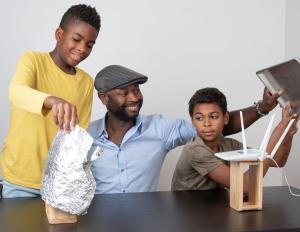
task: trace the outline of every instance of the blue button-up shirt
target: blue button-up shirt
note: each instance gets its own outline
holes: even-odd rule
[[[183,145],[196,135],[196,131],[190,122],[181,119],[171,120],[159,115],[153,115],[147,116],[139,115],[136,120],[136,124],[126,132],[120,147],[108,139],[108,135],[105,126],[105,117],[91,123],[89,130],[94,139],[92,152],[98,145],[102,151],[100,157],[93,162],[91,169],[96,181],[96,193],[111,193],[136,192],[155,191],[162,165],[166,155],[169,151],[177,146]]]

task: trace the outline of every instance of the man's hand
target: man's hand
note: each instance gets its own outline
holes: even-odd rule
[[[63,99],[52,96],[50,96],[45,99],[44,104],[43,106],[47,109],[51,109],[52,111],[53,116],[55,124],[59,126],[59,129],[66,131],[64,132],[69,132],[74,129],[76,124],[78,124],[78,119],[76,107]]]
[[[277,100],[282,94],[282,92],[280,91],[273,94],[270,93],[267,88],[264,88],[263,99],[260,105],[259,104],[259,109],[262,113],[266,114],[268,113],[275,108],[277,104]]]

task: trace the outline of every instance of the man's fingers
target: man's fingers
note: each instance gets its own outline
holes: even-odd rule
[[[277,92],[273,94],[272,95],[271,97],[274,101],[278,99],[281,94],[280,92]]]
[[[282,95],[283,93],[283,91],[281,90],[274,92],[276,93],[271,94],[271,93],[265,86],[264,91],[264,95],[265,95],[274,99],[276,99]]]

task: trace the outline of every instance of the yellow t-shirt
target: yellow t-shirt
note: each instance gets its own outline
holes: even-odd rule
[[[50,95],[58,97],[76,105],[79,119],[79,125],[84,128],[88,128],[91,114],[93,87],[93,80],[89,75],[80,69],[76,67],[76,74],[72,75],[63,72],[53,61],[49,53],[27,52],[21,56],[11,83],[9,89],[9,98],[12,104],[9,129],[0,158],[2,173],[4,179],[14,184],[32,188],[40,189],[41,180],[43,173],[45,161],[47,157],[49,148],[53,139],[56,134],[58,129],[54,122],[51,111],[42,108],[45,98]]]

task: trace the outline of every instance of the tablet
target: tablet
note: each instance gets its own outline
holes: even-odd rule
[[[289,100],[291,104],[292,113],[300,114],[300,60],[297,58],[294,59],[290,60],[264,69],[256,72],[257,75],[262,82],[267,88],[270,92],[272,94],[280,90],[284,91],[283,92],[282,96],[278,98],[279,104],[284,108]]]

